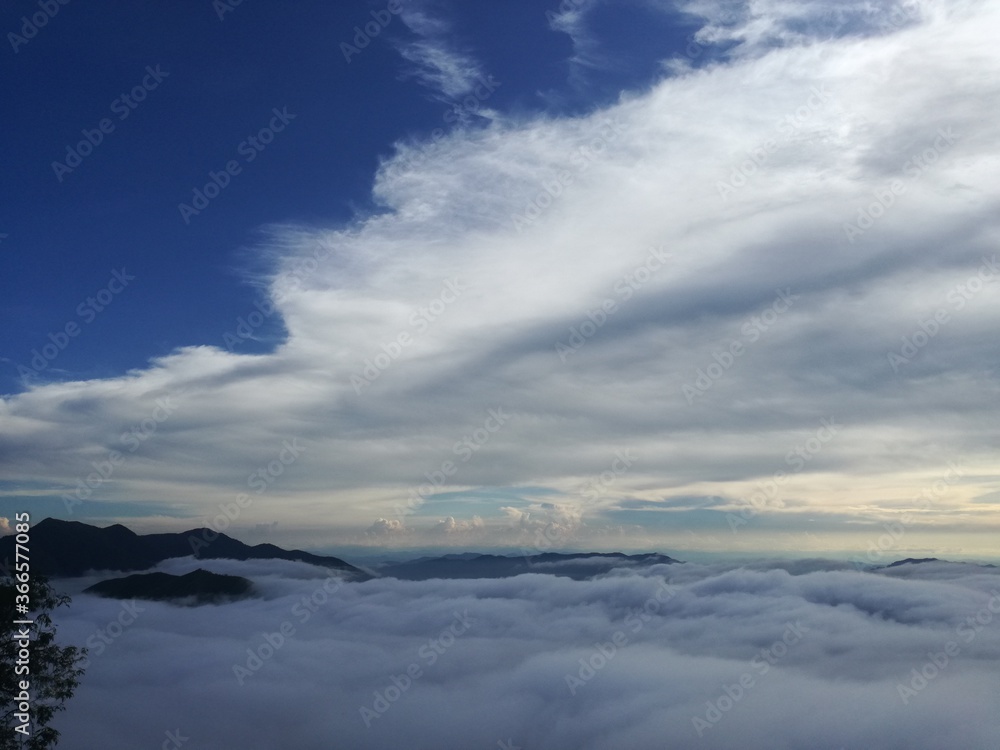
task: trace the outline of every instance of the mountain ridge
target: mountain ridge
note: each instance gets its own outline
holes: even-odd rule
[[[183,532],[139,535],[121,524],[99,527],[77,521],[45,518],[31,528],[31,568],[34,573],[56,577],[78,577],[89,571],[129,572],[146,570],[167,559],[192,556],[199,560],[222,559],[248,560],[259,559],[278,559],[303,562],[340,571],[358,581],[372,578],[370,574],[336,557],[318,555],[300,550],[285,550],[272,544],[249,545],[226,535],[203,527]],[[0,558],[6,571],[13,569],[15,537],[11,535],[0,538]]]
[[[630,555],[622,552],[602,553],[598,552],[572,553],[545,552],[534,555],[505,556],[487,553],[452,553],[437,557],[427,556],[405,562],[388,562],[376,567],[376,571],[383,576],[397,578],[401,580],[424,580],[436,578],[497,578],[510,577],[527,573],[543,573],[583,580],[625,566],[648,566],[660,564],[684,564],[680,561],[660,553],[642,553]]]

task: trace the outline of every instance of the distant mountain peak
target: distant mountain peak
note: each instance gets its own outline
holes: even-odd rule
[[[890,568],[910,564],[918,564],[932,562],[941,562],[941,560],[937,558],[908,558],[896,561],[889,564],[885,567]]]

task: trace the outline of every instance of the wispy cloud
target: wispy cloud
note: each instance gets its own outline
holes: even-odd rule
[[[736,56],[765,54],[771,49],[852,36],[863,37],[889,34],[916,25],[929,13],[941,8],[941,3],[922,0],[891,0],[874,4],[868,0],[849,0],[834,4],[820,0],[805,0],[793,2],[786,0],[764,0],[717,2],[702,0],[683,0],[674,6],[706,23],[696,36],[700,41],[731,45],[730,54]],[[661,0],[648,0],[655,5]]]
[[[569,0],[558,6],[558,11],[550,11],[547,17],[552,30],[569,35],[573,45],[573,54],[569,60],[570,66],[570,80],[579,84],[583,82],[583,71],[590,68],[613,66],[614,61],[602,52],[599,33],[590,26],[587,19],[590,13],[602,0]]]
[[[450,100],[458,99],[472,91],[478,84],[483,71],[472,55],[458,48],[454,39],[451,24],[438,15],[439,11],[426,2],[405,3],[401,18],[417,39],[398,43],[399,52],[413,67],[410,72],[419,82]]]

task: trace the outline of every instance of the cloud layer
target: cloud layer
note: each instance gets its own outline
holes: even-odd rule
[[[1000,652],[1000,579],[995,569],[944,563],[903,566],[880,573],[860,573],[834,562],[807,560],[786,564],[760,563],[749,567],[677,565],[583,581],[533,574],[510,579],[407,582],[388,579],[339,586],[318,569],[298,564],[210,562],[213,570],[251,575],[265,598],[217,607],[182,608],[147,602],[123,616],[129,605],[79,594],[59,618],[60,638],[92,645],[86,680],[59,720],[67,748],[160,746],[170,731],[189,738],[191,747],[388,747],[569,749],[642,748],[900,748],[993,748],[1000,725],[994,708]],[[178,559],[163,566],[172,572],[185,572],[196,563]]]
[[[734,543],[823,529],[827,545],[861,549],[909,510],[902,550],[944,546],[981,552],[998,526],[998,329],[998,137],[990,124],[998,107],[997,7],[990,3],[931,0],[876,11],[861,2],[821,18],[821,4],[754,3],[718,14],[697,2],[683,8],[705,24],[696,44],[736,44],[727,62],[694,69],[689,58],[663,61],[669,75],[653,87],[586,116],[496,120],[425,143],[400,144],[375,175],[374,195],[385,211],[330,231],[274,226],[266,252],[278,260],[258,308],[249,309],[212,345],[184,348],[119,378],[35,385],[0,402],[0,452],[6,493],[89,518],[158,514],[146,524],[176,527],[206,523],[246,493],[234,530],[280,521],[278,542],[366,543],[366,530],[407,533],[410,543],[532,544],[531,519],[577,519],[559,537],[564,545],[680,543],[686,534],[719,535]],[[228,350],[224,342],[250,336],[271,316],[281,316],[289,337],[270,354],[249,356]],[[440,73],[442,91],[456,95],[474,71],[423,55],[421,64]],[[956,461],[962,474],[928,504],[919,498],[950,472]],[[407,22],[428,40],[442,29],[422,15]],[[293,464],[279,462],[286,440],[303,446]],[[623,449],[636,457],[625,470],[612,469]],[[728,517],[755,510],[734,535]],[[495,431],[491,409],[510,415]]]

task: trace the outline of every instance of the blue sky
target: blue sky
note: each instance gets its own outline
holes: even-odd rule
[[[210,524],[236,502],[231,532],[297,544],[512,547],[528,544],[579,547],[865,550],[893,525],[891,550],[975,554],[998,527],[997,322],[995,183],[989,119],[995,52],[981,34],[993,11],[946,0],[786,4],[649,0],[484,3],[421,0],[404,3],[264,3],[102,6],[15,4],[4,15],[7,118],[0,209],[4,325],[0,342],[0,516],[31,506],[40,514],[157,529]],[[365,25],[379,33],[355,52],[348,48]]]
[[[245,2],[220,18],[210,3],[187,3],[174,7],[122,3],[98,13],[81,5],[66,5],[34,39],[6,55],[3,98],[18,105],[9,113],[2,221],[9,269],[4,297],[5,313],[19,322],[4,328],[4,391],[14,392],[23,387],[15,364],[29,365],[30,351],[73,316],[76,304],[106,285],[111,270],[125,266],[137,279],[135,287],[115,301],[117,314],[104,316],[51,364],[55,378],[113,376],[186,344],[217,344],[234,319],[250,308],[256,291],[242,282],[248,259],[241,249],[254,246],[265,223],[347,221],[357,211],[371,211],[370,186],[378,158],[391,153],[393,142],[437,127],[443,105],[414,81],[401,80],[406,66],[387,39],[406,39],[407,29],[395,18],[385,34],[348,65],[337,42],[353,38],[353,26],[372,20],[365,4],[298,3],[294,7]],[[272,107],[286,107],[297,119],[190,225],[179,220],[178,204],[237,153],[238,145],[270,122]],[[542,102],[518,93],[558,84],[558,75],[544,76],[559,63],[555,57],[510,71],[522,80],[496,92],[494,103],[538,107]],[[82,165],[59,181],[50,164],[106,116],[116,128]],[[111,102],[141,82],[150,64],[170,73],[123,121]],[[30,2],[9,11],[5,26],[17,30],[19,14],[38,9]],[[536,23],[523,25],[546,34],[538,9],[522,8]],[[548,31],[550,46],[568,48],[568,40]],[[267,342],[248,342],[246,349],[268,350]]]
[[[370,199],[374,170],[398,140],[424,137],[445,126],[444,113],[464,100],[422,85],[397,49],[416,37],[395,15],[375,40],[347,62],[340,44],[353,44],[354,28],[385,12],[385,4],[345,3],[241,4],[221,13],[206,1],[179,6],[116,4],[98,12],[72,4],[65,6],[29,41],[8,40],[2,92],[9,108],[1,222],[8,268],[3,298],[5,316],[19,322],[3,330],[3,391],[14,394],[25,386],[16,365],[30,366],[31,353],[75,315],[75,307],[107,284],[112,270],[126,267],[136,284],[114,302],[115,314],[101,317],[53,360],[37,380],[115,376],[183,345],[216,344],[239,316],[251,309],[256,293],[243,278],[260,261],[250,252],[269,223],[326,224],[380,209]],[[657,14],[659,26],[645,23],[652,14],[640,8],[614,14],[607,54],[615,54],[615,69],[592,68],[570,81],[572,39],[549,28],[545,6],[530,2],[505,3],[442,3],[455,45],[474,48],[480,69],[500,83],[481,105],[524,116],[586,111],[614,99],[619,89],[647,85],[656,73],[656,60],[671,52],[691,30]],[[296,118],[201,214],[181,222],[177,206],[230,159],[244,160],[238,145],[270,123],[273,107],[284,108]],[[58,174],[52,165],[105,117],[115,128],[73,172]],[[146,79],[146,66],[158,66],[167,76],[131,108],[118,98]],[[242,350],[267,352],[284,333],[275,320]],[[34,3],[21,3],[7,11],[5,29],[20,36],[21,15],[39,11]]]

